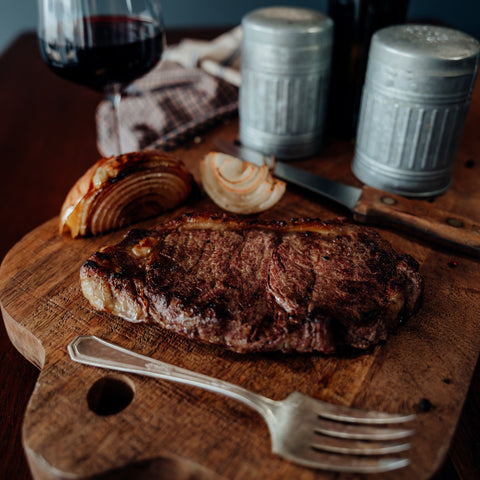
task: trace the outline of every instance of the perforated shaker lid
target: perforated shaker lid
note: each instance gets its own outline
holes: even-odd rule
[[[323,42],[326,36],[329,40],[333,26],[333,21],[327,16],[322,13],[312,9],[289,7],[269,7],[255,10],[245,16],[242,21],[242,25],[245,38],[250,42],[265,44],[275,44],[279,46],[317,46]]]
[[[395,67],[423,71],[434,71],[438,74],[462,75],[475,69],[480,51],[480,43],[472,37],[460,31],[440,26],[407,24],[389,27],[377,31],[373,36],[369,56],[374,60]]]

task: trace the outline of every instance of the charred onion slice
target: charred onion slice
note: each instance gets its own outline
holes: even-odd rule
[[[170,155],[155,151],[147,151],[126,154],[114,157],[100,159],[77,181],[68,194],[61,209],[60,220],[60,233],[69,232],[73,238],[81,236],[97,235],[123,227],[143,219],[151,217],[176,207],[186,200],[192,190],[193,178],[181,161]]]
[[[226,211],[239,214],[250,214],[265,211],[277,203],[284,194],[286,186],[285,182],[274,178],[267,165],[260,167],[237,158],[218,152],[211,152],[201,161],[201,180],[205,190],[214,203]]]

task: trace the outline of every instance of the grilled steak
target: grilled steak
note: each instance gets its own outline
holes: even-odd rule
[[[363,349],[381,341],[405,319],[419,310],[424,283],[418,271],[418,264],[411,256],[398,254],[375,231],[342,221],[296,220],[281,222],[242,219],[229,215],[213,216],[190,214],[150,230],[131,230],[118,245],[105,247],[85,262],[80,271],[82,292],[95,308],[109,312],[133,322],[152,321],[189,338],[222,346],[238,352],[287,351],[333,353],[338,345],[347,345]]]

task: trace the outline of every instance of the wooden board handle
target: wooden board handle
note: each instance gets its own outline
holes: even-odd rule
[[[424,200],[412,200],[365,186],[361,197],[354,210],[354,219],[361,222],[382,224],[394,226],[436,243],[464,252],[480,259],[480,225],[469,219],[450,212],[434,208],[431,204]]]

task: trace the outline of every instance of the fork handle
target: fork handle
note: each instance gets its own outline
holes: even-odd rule
[[[233,384],[211,377],[185,369],[148,357],[144,356],[103,340],[93,335],[77,336],[67,347],[70,357],[76,362],[92,366],[158,378],[194,386],[230,397],[244,403],[259,412],[267,421],[272,414],[272,409],[275,403],[270,399]]]

